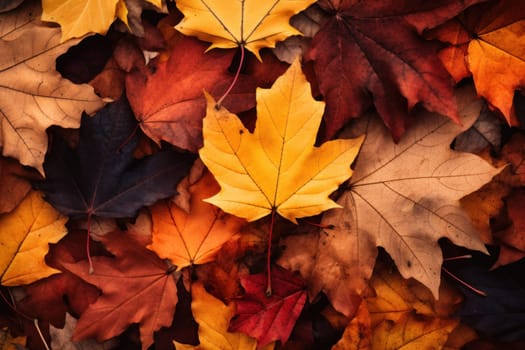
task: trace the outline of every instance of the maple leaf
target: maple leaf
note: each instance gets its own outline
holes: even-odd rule
[[[271,269],[272,289],[272,296],[267,296],[266,291],[267,275],[264,273],[241,276],[241,283],[246,293],[237,302],[235,315],[230,324],[229,331],[241,331],[257,339],[261,347],[275,340],[280,340],[283,344],[287,341],[294,325],[301,312],[306,301],[306,293],[304,289],[304,282],[289,271],[279,266],[275,266]]]
[[[29,193],[14,211],[0,216],[0,226],[4,232],[0,237],[0,246],[2,246],[2,253],[0,257],[0,281],[3,286],[13,286],[30,283],[61,271],[45,265],[44,258],[48,251],[48,243],[57,243],[67,232],[65,225],[67,218],[59,213],[50,205],[42,199],[41,193],[34,191]]]
[[[238,235],[241,227],[246,221],[224,213],[216,207],[203,201],[203,199],[217,192],[220,188],[210,173],[206,173],[198,182],[190,187],[191,200],[190,213],[188,213],[169,202],[160,202],[151,208],[151,212],[153,224],[152,241],[148,248],[154,251],[162,258],[168,258],[179,269],[196,264],[202,264],[213,261],[215,255],[224,243]]]
[[[525,53],[521,45],[515,45],[523,38],[525,31],[525,9],[517,2],[510,0],[488,2],[471,7],[455,19],[447,23],[429,35],[448,42],[453,45],[442,51],[441,57],[448,69],[455,74],[457,80],[472,74],[478,94],[486,98],[491,106],[503,114],[509,124],[514,125],[518,124],[513,105],[514,91],[525,85],[522,78],[525,71]]]
[[[281,41],[292,35],[302,34],[289,24],[290,17],[305,9],[316,0],[281,0],[263,1],[248,0],[237,2],[226,2],[218,0],[181,0],[176,3],[177,8],[184,14],[184,18],[175,28],[186,35],[195,36],[204,41],[213,43],[208,49],[217,48],[234,48],[238,46],[244,47],[256,55],[260,61],[259,49],[266,47],[275,47],[276,41]]]
[[[335,140],[327,142],[319,147],[314,147],[316,133],[321,119],[324,103],[316,101],[311,97],[310,86],[301,71],[300,63],[297,59],[283,75],[277,79],[271,89],[258,89],[256,93],[258,117],[253,135],[244,127],[238,118],[223,107],[217,109],[214,99],[208,96],[208,105],[207,114],[203,122],[204,147],[199,151],[201,159],[210,170],[221,186],[221,191],[206,201],[218,206],[225,211],[252,221],[256,220],[268,214],[274,210],[292,222],[296,222],[296,218],[314,215],[324,210],[339,206],[327,197],[341,183],[350,177],[352,173],[350,166],[356,155],[364,137],[351,140]]]
[[[147,349],[153,342],[153,333],[163,327],[171,324],[177,302],[177,290],[174,278],[171,273],[172,269],[152,252],[133,240],[131,236],[117,230],[101,237],[102,242],[115,258],[97,256],[92,258],[96,268],[93,274],[89,273],[88,261],[84,260],[75,264],[67,263],[63,264],[65,268],[77,275],[87,282],[95,285],[102,290],[102,295],[81,315],[74,333],[73,340],[95,337],[99,342],[121,334],[131,323],[139,323],[142,349]]]
[[[225,91],[229,78],[228,68],[233,57],[233,52],[214,52],[204,55],[205,45],[195,39],[185,37],[179,34],[172,37],[169,43],[170,48],[168,61],[157,60],[150,63],[146,70],[133,70],[126,78],[127,96],[143,131],[157,143],[164,140],[181,148],[196,152],[202,145],[202,119],[206,112],[206,101],[202,94],[203,89],[216,93]],[[235,88],[224,102],[226,106],[238,112],[250,109],[254,106],[253,91],[256,87],[246,79],[241,78]]]
[[[245,334],[237,332],[228,332],[228,325],[235,311],[235,306],[233,302],[226,306],[222,301],[207,293],[202,283],[197,282],[192,284],[191,293],[192,291],[192,299],[191,306],[192,312],[199,326],[198,332],[200,345],[196,346],[186,346],[190,349],[199,349],[203,350],[208,349],[235,350],[257,350],[257,341]],[[271,343],[261,349],[266,350],[274,349],[275,343]]]
[[[428,287],[436,298],[440,282],[441,251],[437,241],[442,237],[448,237],[453,243],[481,251],[486,251],[467,215],[461,208],[459,198],[478,189],[500,171],[475,155],[450,150],[450,144],[456,135],[470,126],[479,114],[481,103],[468,88],[457,92],[463,126],[459,126],[436,114],[422,112],[419,116],[419,121],[397,145],[392,143],[390,135],[376,118],[369,116],[353,126],[353,134],[367,133],[367,137],[360,152],[348,190],[337,201],[345,210],[326,212],[321,223],[326,228],[317,236],[285,240],[288,251],[278,262],[292,269],[300,270],[303,276],[310,276],[313,294],[323,289],[337,309],[350,316],[355,310],[354,296],[362,294],[366,289],[377,255],[376,246],[382,246],[391,255],[404,278],[414,277]],[[308,247],[307,251],[297,254],[298,247]]]
[[[34,167],[43,174],[42,165],[48,142],[45,130],[52,125],[59,125],[65,128],[78,128],[82,111],[91,114],[103,106],[104,102],[94,94],[92,87],[85,85],[78,85],[62,78],[55,68],[55,58],[80,41],[72,40],[59,44],[60,29],[44,26],[36,19],[40,13],[37,2],[28,2],[15,11],[2,15],[2,25],[0,31],[0,51],[3,53],[0,58],[0,119],[1,126],[0,143],[3,155],[19,159],[22,164]]]
[[[165,150],[138,160],[132,156],[137,144],[136,124],[128,104],[125,98],[108,105],[91,118],[83,117],[79,144],[75,152],[68,148],[62,140],[57,138],[44,164],[47,178],[36,185],[46,193],[46,199],[61,212],[74,218],[80,218],[93,216],[116,218],[133,217],[141,207],[152,204],[158,200],[173,195],[178,181],[186,174],[191,165],[192,156]]]
[[[455,244],[475,250],[486,251],[468,217],[461,209],[459,199],[481,187],[500,171],[477,156],[451,150],[449,146],[455,136],[470,126],[477,118],[481,109],[481,103],[469,88],[456,91],[460,107],[462,126],[458,126],[436,114],[424,112],[419,117],[419,121],[397,146],[392,144],[384,129],[375,119],[362,119],[362,125],[366,128],[367,136],[357,162],[349,191],[340,199],[342,203],[349,203],[349,215],[354,217],[357,223],[348,231],[357,244],[365,244],[366,249],[349,251],[347,259],[352,264],[361,264],[360,277],[368,279],[377,251],[370,244],[384,247],[394,260],[403,278],[412,277],[426,285],[437,298],[442,257],[437,240],[442,237],[447,237]],[[337,221],[327,220],[323,224],[341,225]]]
[[[407,122],[408,112],[415,104],[420,103],[428,110],[441,113],[455,121],[459,121],[453,95],[453,81],[437,56],[437,46],[419,36],[422,31],[436,26],[453,17],[465,8],[479,0],[460,1],[450,0],[441,0],[426,4],[409,2],[400,0],[392,1],[373,0],[364,2],[323,0],[318,3],[331,17],[314,37],[310,51],[306,55],[307,60],[313,60],[320,90],[327,104],[325,117],[326,125],[325,138],[332,138],[348,120],[361,115],[372,103],[397,141],[404,132]]]

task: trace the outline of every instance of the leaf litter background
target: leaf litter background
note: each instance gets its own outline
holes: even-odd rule
[[[0,108],[2,157],[0,161],[1,349],[365,349],[518,349],[524,347],[525,288],[520,277],[524,271],[524,168],[523,95],[525,11],[518,1],[350,1],[246,2],[244,10],[237,3],[192,1],[171,2],[127,0],[99,1],[11,0],[0,3]],[[240,75],[228,95],[222,99],[238,68]]]

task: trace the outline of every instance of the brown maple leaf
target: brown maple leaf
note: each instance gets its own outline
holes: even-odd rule
[[[82,339],[94,336],[99,342],[121,334],[131,323],[139,323],[142,346],[143,350],[148,348],[153,342],[153,333],[163,327],[171,325],[177,302],[177,290],[174,278],[171,273],[173,269],[153,253],[135,241],[131,236],[117,230],[102,237],[102,242],[116,258],[102,257],[92,257],[95,268],[93,275],[89,273],[89,263],[85,260],[75,264],[65,263],[63,266],[89,283],[94,284],[102,290],[102,294],[80,317],[74,335],[74,339]]]
[[[454,0],[443,0],[428,2],[386,1],[376,0],[355,2],[351,1],[323,0],[318,3],[331,17],[315,36],[310,50],[306,55],[307,59],[314,60],[315,71],[319,81],[319,87],[327,103],[325,138],[332,138],[347,121],[360,115],[373,103],[382,118],[396,140],[403,134],[407,123],[408,112],[415,104],[420,103],[430,111],[438,112],[458,122],[457,110],[453,97],[453,81],[437,56],[437,48],[434,43],[424,40],[420,35],[425,29],[434,27],[457,14],[466,7],[480,0],[472,0],[459,2]]]

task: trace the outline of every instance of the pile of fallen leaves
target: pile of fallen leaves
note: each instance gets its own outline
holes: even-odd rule
[[[525,215],[525,130],[525,99],[518,90],[525,84],[525,6],[518,0],[353,1],[325,0],[176,0],[4,0],[0,5],[0,251],[0,349],[479,349],[522,348],[525,344]]]

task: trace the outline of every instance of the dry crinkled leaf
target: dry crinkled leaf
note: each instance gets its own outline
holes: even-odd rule
[[[0,245],[2,249],[0,256],[0,272],[1,284],[5,286],[13,286],[30,283],[59,272],[58,270],[45,265],[44,258],[49,248],[48,243],[57,243],[67,232],[65,225],[67,218],[59,213],[49,204],[43,200],[41,193],[33,191],[25,198],[15,210],[10,213],[0,216],[0,226],[2,230],[0,237]]]
[[[422,112],[417,123],[397,145],[392,142],[389,134],[376,118],[364,118],[352,129],[357,133],[367,132],[367,137],[360,152],[349,189],[339,200],[340,205],[351,204],[347,208],[355,218],[357,224],[349,228],[347,235],[353,235],[359,245],[366,245],[367,249],[349,250],[347,260],[361,266],[360,277],[366,280],[370,277],[372,268],[370,264],[377,254],[376,248],[370,249],[371,244],[384,247],[393,259],[404,278],[413,277],[428,287],[437,299],[440,281],[441,251],[437,241],[442,237],[447,237],[455,244],[479,251],[486,252],[476,230],[460,206],[460,198],[478,189],[500,171],[475,155],[450,150],[450,144],[456,135],[470,126],[477,119],[482,103],[468,87],[457,91],[456,95],[460,109],[462,127],[444,119],[440,115]],[[341,222],[325,220],[322,224],[338,226]]]
[[[208,172],[195,184],[190,187],[191,199],[190,214],[174,205],[171,200],[160,202],[151,208],[153,226],[152,243],[147,247],[156,252],[160,257],[169,259],[179,270],[187,266],[202,264],[213,261],[215,255],[224,243],[238,235],[241,228],[245,221],[234,216],[226,214],[216,207],[202,200],[217,192],[219,188],[212,175]]]
[[[292,35],[300,35],[301,33],[289,24],[290,17],[311,5],[316,0],[286,0],[258,1],[254,0],[236,1],[208,0],[179,0],[176,4],[185,17],[175,28],[186,35],[196,36],[200,39],[212,43],[208,50],[215,48],[234,48],[238,46],[243,46],[254,54],[260,59],[259,50],[265,47],[274,47],[277,41],[281,41]]]
[[[192,284],[192,301],[191,306],[193,315],[199,326],[199,337],[200,345],[187,348],[189,349],[214,350],[257,350],[257,340],[247,335],[239,332],[229,332],[228,328],[230,321],[234,314],[236,306],[232,303],[225,305],[222,301],[207,293],[204,287],[201,283],[197,282]],[[259,350],[270,350],[274,348],[275,343],[270,343]]]
[[[42,165],[48,142],[45,130],[52,125],[58,125],[67,128],[78,128],[82,111],[92,114],[103,105],[103,101],[94,94],[92,87],[84,84],[78,85],[62,78],[55,68],[55,58],[80,40],[72,40],[59,44],[60,29],[42,26],[37,19],[28,19],[27,11],[40,12],[36,7],[29,9],[23,6],[18,10],[6,15],[1,20],[11,24],[12,28],[2,28],[3,35],[0,39],[0,82],[0,118],[1,128],[0,143],[3,155],[18,158],[22,164],[34,167],[43,173]]]
[[[277,79],[271,89],[257,89],[257,120],[254,133],[250,133],[242,124],[239,119],[224,108],[217,109],[215,101],[208,96],[208,110],[203,122],[204,147],[199,151],[201,159],[213,174],[221,186],[221,192],[206,200],[229,213],[254,221],[268,214],[273,210],[292,222],[296,222],[296,218],[314,215],[328,209],[338,207],[328,196],[341,183],[350,177],[352,173],[350,166],[359,150],[363,137],[350,140],[335,140],[327,142],[319,147],[314,147],[316,134],[322,117],[324,103],[316,101],[311,97],[310,87],[301,70],[300,64],[297,59],[282,77]]]
[[[373,329],[372,335],[371,348],[374,349],[391,350],[398,349],[436,349],[434,350],[442,349],[448,338],[448,336],[458,324],[458,320],[445,320],[418,315],[411,313],[406,313],[396,322],[385,320]]]

